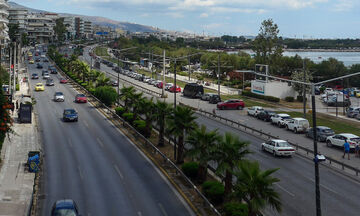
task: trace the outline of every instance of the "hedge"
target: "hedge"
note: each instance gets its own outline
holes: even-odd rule
[[[126,111],[124,107],[116,107],[115,110],[116,114],[120,116],[122,116],[122,114]]]
[[[223,184],[217,181],[205,181],[207,182],[203,183],[202,188],[204,194],[214,205],[219,204],[223,202],[225,189]]]
[[[144,136],[148,138],[148,135],[146,133],[146,122],[143,120],[136,120],[133,122],[135,129],[136,127],[136,130]]]
[[[248,207],[247,205],[243,203],[233,202],[229,202],[224,205],[224,208],[225,216],[248,216]]]
[[[294,97],[292,97],[288,96],[290,97],[285,97],[285,101],[290,102],[294,102]]]
[[[242,91],[242,95],[245,96],[252,97],[265,100],[272,102],[280,102],[280,98],[275,97],[271,96],[259,95],[254,93],[250,91]]]
[[[129,112],[125,113],[123,113],[122,116],[125,120],[131,124],[132,124],[132,123],[134,119],[134,114]]]
[[[118,96],[116,91],[113,87],[109,86],[101,86],[96,88],[95,87],[94,96],[96,97],[107,106],[111,106],[117,100]]]
[[[298,95],[296,100],[299,102],[303,102],[303,96],[302,95]]]
[[[199,167],[198,163],[194,162],[187,162],[183,164],[181,168],[185,175],[190,178],[193,179],[195,179],[197,176]]]

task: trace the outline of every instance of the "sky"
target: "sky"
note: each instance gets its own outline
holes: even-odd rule
[[[262,21],[271,18],[278,26],[280,31],[279,36],[295,38],[302,38],[306,39],[317,38],[360,38],[360,0],[12,0],[12,1],[25,6],[37,9],[60,13],[69,13],[93,16],[101,16],[119,21],[124,21],[156,27],[167,30],[181,31],[198,34],[202,34],[214,36],[224,35],[243,36],[255,36],[258,34]]]

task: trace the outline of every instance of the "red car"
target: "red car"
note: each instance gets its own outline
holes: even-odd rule
[[[157,85],[158,88],[162,88],[163,86],[163,82],[159,82]]]
[[[177,94],[177,92],[181,92],[181,88],[177,85],[175,89],[175,86],[173,86],[168,90],[171,92],[175,92],[175,90]]]
[[[77,94],[75,97],[75,102],[80,103],[87,103],[87,97],[83,94]]]
[[[245,106],[245,104],[242,100],[238,99],[229,99],[231,100],[227,100],[223,102],[219,102],[217,105],[217,108],[222,110],[227,109],[243,109]]]
[[[61,78],[60,81],[61,84],[65,84],[69,81],[67,79],[63,78]]]

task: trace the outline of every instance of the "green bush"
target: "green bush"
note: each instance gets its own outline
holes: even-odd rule
[[[187,162],[183,164],[181,168],[185,175],[190,178],[193,179],[195,179],[197,176],[199,167],[198,163],[194,162]]]
[[[87,82],[83,82],[82,84],[81,82],[81,86],[85,87],[86,88],[88,84]]]
[[[116,114],[120,116],[122,116],[122,114],[126,111],[124,107],[116,107],[115,110]]]
[[[323,87],[319,87],[321,88],[319,89],[322,94],[325,90],[327,88],[325,86],[321,86]]]
[[[107,106],[111,106],[116,101],[118,96],[116,91],[113,87],[109,86],[101,86],[96,88],[95,87],[94,96],[96,97]]]
[[[125,120],[126,121],[130,123],[131,125],[134,119],[134,114],[129,112],[126,113],[123,113],[122,116]]]
[[[224,208],[225,216],[248,216],[248,207],[247,205],[243,203],[233,202],[229,202],[224,205]]]
[[[188,76],[188,72],[180,71],[182,72],[177,72],[178,75],[184,76]]]
[[[19,84],[16,84],[16,91],[19,91],[20,89],[20,88]]]
[[[252,97],[265,100],[272,102],[280,102],[280,98],[275,97],[271,96],[269,96],[259,95],[249,91],[242,91],[242,95],[250,97]]]
[[[146,122],[143,120],[135,120],[133,123],[138,132],[140,133],[147,138],[151,137],[150,136],[146,130]]]
[[[304,96],[298,95],[296,99],[298,102],[303,102],[303,97]]]
[[[285,101],[290,102],[294,102],[294,97],[292,97],[288,96],[290,97],[285,97]]]
[[[203,183],[202,188],[204,194],[214,205],[219,204],[223,202],[224,194],[225,189],[223,184],[217,181],[207,181]]]

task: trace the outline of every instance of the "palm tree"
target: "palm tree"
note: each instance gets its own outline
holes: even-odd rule
[[[177,156],[176,161],[179,165],[180,164],[184,162],[184,140],[185,134],[189,133],[189,132],[197,127],[195,120],[198,117],[194,116],[194,112],[191,108],[184,106],[177,106],[174,110],[172,114],[168,119],[168,128],[169,132],[177,137],[177,145],[178,143],[177,152]]]
[[[109,83],[110,79],[111,78],[106,77],[105,73],[101,73],[99,76],[98,78],[97,76],[96,83],[96,87],[103,86],[105,86]]]
[[[152,126],[152,122],[154,121],[156,116],[155,113],[155,105],[153,102],[153,98],[149,99],[145,98],[142,98],[139,102],[139,112],[141,112],[145,117],[145,121],[146,125],[145,129],[147,137],[150,137],[151,133]]]
[[[239,170],[235,171],[234,174],[237,179],[236,183],[234,187],[234,193],[235,197],[246,202],[248,206],[249,212],[249,216],[254,216],[258,214],[267,204],[281,213],[282,208],[279,194],[275,190],[273,186],[275,183],[280,181],[280,180],[271,176],[275,172],[279,169],[272,169],[261,171],[258,162],[244,162],[239,166]]]
[[[207,166],[209,161],[212,160],[213,156],[216,146],[217,142],[220,141],[221,137],[218,133],[217,129],[209,132],[208,133],[205,125],[203,125],[199,128],[194,129],[196,130],[191,131],[189,135],[186,140],[186,143],[190,144],[192,148],[187,151],[186,154],[194,159],[199,162],[199,169],[198,174],[200,183],[206,181],[207,171]]]
[[[123,88],[120,89],[120,99],[124,101],[125,109],[129,110],[129,104],[130,98],[131,98],[134,93],[135,95],[135,88],[133,86],[127,87],[126,88],[124,84]]]
[[[155,120],[159,128],[159,131],[158,146],[162,147],[163,145],[164,147],[164,142],[165,126],[167,117],[171,114],[172,110],[172,109],[171,105],[170,105],[164,101],[157,100],[156,104],[155,105],[155,112],[154,114]]]
[[[80,61],[79,64],[79,71],[80,75],[82,78],[83,82],[85,82],[85,77],[86,79],[89,75],[90,69],[89,65],[84,62]]]
[[[224,183],[225,181],[225,195],[230,195],[232,188],[232,174],[235,168],[239,166],[244,159],[245,155],[249,154],[250,152],[248,149],[249,142],[243,141],[236,136],[228,132],[227,131],[218,144],[216,150],[214,154],[214,159],[217,163],[218,166],[215,171],[219,174],[223,174],[225,171]]]
[[[141,101],[143,98],[143,94],[142,92],[138,93],[135,92],[135,93],[131,95],[130,100],[130,105],[132,108],[133,113],[134,115],[134,119],[137,119],[139,105]]]

